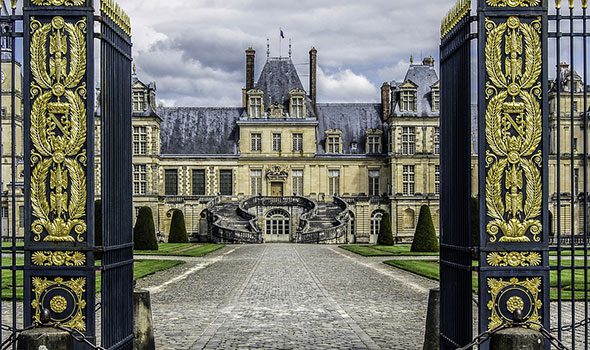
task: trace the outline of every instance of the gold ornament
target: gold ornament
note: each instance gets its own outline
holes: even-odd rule
[[[497,7],[531,7],[540,6],[541,2],[541,0],[488,0],[486,1],[488,6]]]
[[[113,0],[101,0],[101,11],[104,15],[110,19],[128,35],[131,36],[131,27],[130,18],[124,10]]]
[[[441,38],[443,38],[452,31],[459,22],[463,19],[468,16],[471,10],[471,0],[458,0],[456,4],[452,8],[443,19],[441,23]]]
[[[487,37],[485,52],[485,64],[488,77],[485,92],[487,102],[485,132],[488,149],[486,153],[486,202],[487,214],[491,219],[487,226],[487,231],[491,242],[528,242],[532,241],[539,242],[542,231],[541,221],[542,193],[541,171],[542,165],[541,140],[542,135],[541,90],[541,18],[536,19],[529,23],[522,23],[518,17],[511,16],[504,22],[496,23],[487,18],[485,22]]]
[[[87,305],[84,299],[84,294],[86,290],[86,277],[66,279],[58,277],[52,279],[37,277],[32,277],[33,292],[35,296],[31,303],[33,311],[33,321],[37,323],[41,323],[41,310],[47,306],[45,298],[49,295],[49,292],[62,292],[49,300],[49,308],[55,313],[60,314],[66,311],[68,307],[68,300],[63,296],[72,296],[72,301],[71,312],[59,319],[52,319],[52,324],[59,324],[65,327],[75,329],[83,332],[86,331],[85,317],[83,311]]]
[[[519,267],[538,266],[541,264],[542,260],[541,254],[534,252],[493,252],[488,254],[487,258],[487,262],[490,266],[499,267]]]
[[[85,0],[32,0],[32,4],[34,5],[41,6],[83,6],[85,2]]]
[[[86,262],[86,257],[84,253],[80,252],[76,252],[68,251],[64,252],[58,251],[53,252],[47,251],[37,251],[32,254],[32,261],[34,265],[41,266],[74,266],[78,267],[83,266]]]
[[[512,314],[516,309],[520,309],[524,314],[525,320],[538,323],[541,321],[540,311],[543,305],[542,301],[539,297],[543,280],[539,277],[525,279],[513,278],[509,280],[490,278],[486,279],[489,288],[488,292],[491,296],[491,300],[488,302],[487,307],[491,312],[489,319],[488,330],[494,329],[511,320],[510,315],[506,315],[502,310],[503,307]],[[509,295],[512,293],[519,293],[519,295]],[[522,297],[528,298],[526,303]],[[525,309],[528,303],[529,308]],[[503,305],[499,304],[506,303]]]
[[[74,242],[83,240],[87,229],[85,221],[86,209],[86,168],[87,110],[85,102],[87,93],[84,80],[86,73],[86,26],[85,18],[75,23],[66,22],[63,17],[56,16],[48,23],[42,23],[32,17],[30,27],[32,36],[30,49],[32,82],[30,90],[32,99],[30,136],[31,140],[31,199],[33,219],[32,228],[34,241]]]

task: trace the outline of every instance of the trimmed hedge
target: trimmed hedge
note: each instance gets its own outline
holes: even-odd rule
[[[189,243],[185,222],[184,215],[181,210],[174,210],[172,216],[170,230],[169,234],[168,243]]]
[[[152,211],[149,207],[141,207],[139,211],[135,226],[133,231],[134,235],[134,250],[158,250],[158,245],[155,230],[155,228]]]
[[[384,213],[382,217],[377,243],[379,245],[391,246],[395,244],[392,230],[390,216],[388,213]]]
[[[411,249],[412,252],[439,252],[439,245],[432,219],[430,209],[427,205],[423,205],[420,210],[419,218]]]

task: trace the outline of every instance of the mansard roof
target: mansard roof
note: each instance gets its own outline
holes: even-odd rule
[[[432,110],[432,97],[431,93],[432,89],[439,80],[438,76],[435,69],[434,64],[428,64],[424,64],[410,65],[405,78],[403,82],[393,82],[391,83],[393,94],[393,115],[397,117],[438,117],[440,112]],[[400,111],[400,98],[399,90],[407,84],[412,84],[416,86],[417,94],[417,112]]]
[[[232,155],[237,154],[238,129],[237,122],[244,109],[239,107],[162,107],[157,109],[157,112],[162,119],[161,128],[161,154],[166,155]]]
[[[326,131],[331,130],[340,130],[342,133],[342,144],[343,154],[366,154],[366,143],[367,131],[374,129],[384,131],[383,136],[385,141],[387,127],[387,123],[384,123],[381,118],[382,108],[381,104],[371,103],[318,103],[317,108],[318,118],[319,124],[317,132],[317,140],[318,148],[317,152],[319,155],[326,154]],[[351,147],[353,142],[357,142],[357,150],[353,151]],[[387,148],[385,142],[382,142],[382,149],[385,153]]]
[[[280,103],[288,111],[290,95],[289,94],[291,91],[296,89],[305,91],[294,64],[290,58],[285,58],[269,57],[266,62],[255,86],[255,88],[264,92],[264,102],[265,108],[269,108],[273,103]],[[311,104],[309,98],[306,98],[308,117],[312,112]]]

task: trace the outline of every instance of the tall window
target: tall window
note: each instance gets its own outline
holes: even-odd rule
[[[145,195],[147,191],[147,165],[133,165],[133,195]]]
[[[402,154],[405,155],[411,155],[415,154],[415,127],[403,127],[402,130]]]
[[[255,133],[251,134],[251,151],[256,152],[257,152],[261,151],[262,137],[260,133]]]
[[[405,89],[401,91],[401,111],[410,112],[414,112],[417,110],[416,101],[416,90],[414,89]]]
[[[137,127],[133,127],[133,151],[134,155],[147,155],[147,128],[142,126]]]
[[[293,190],[294,194],[299,195],[303,195],[303,190],[304,186],[303,183],[304,177],[303,179],[304,174],[303,170],[293,170],[292,177],[293,175]]]
[[[251,195],[255,196],[261,194],[262,192],[262,170],[257,169],[255,170],[251,170],[250,172],[251,184]]]
[[[293,136],[293,152],[299,152],[303,151],[303,134],[301,133],[294,133]]]
[[[260,96],[253,96],[249,98],[249,114],[251,118],[261,118],[262,116],[262,97]]]
[[[333,154],[337,154],[341,153],[341,137],[338,135],[327,136],[327,143],[328,153]]]
[[[432,89],[432,110],[435,111],[439,111],[440,107],[440,92],[438,88],[434,89]]]
[[[293,97],[292,100],[292,117],[295,118],[303,118],[304,116],[304,98],[302,97]]]
[[[137,112],[141,112],[147,110],[147,105],[146,96],[145,92],[141,91],[135,91],[137,92],[133,92],[133,111]]]
[[[378,235],[380,232],[381,228],[381,224],[383,217],[383,213],[381,212],[374,212],[371,217],[371,224],[370,233],[373,235]]]
[[[165,195],[178,195],[178,170],[176,169],[169,169],[165,170]]]
[[[435,165],[435,194],[439,195],[440,193],[440,165]]]
[[[414,195],[415,191],[415,166],[411,165],[404,165],[403,168],[403,195],[407,196],[411,196]]]
[[[380,194],[380,171],[378,170],[370,170],[369,173],[369,177],[368,181],[369,185],[369,196],[379,196]]]
[[[439,155],[440,153],[440,129],[439,127],[435,127],[434,132],[434,153],[435,155]]]
[[[193,170],[192,171],[192,194],[195,196],[202,196],[206,194],[205,171],[206,170],[200,169],[195,169]]]
[[[329,195],[332,196],[337,196],[339,195],[340,185],[340,171],[338,170],[329,170],[328,174],[329,180]]]
[[[280,133],[273,133],[273,144],[272,142],[273,147],[273,151],[280,152],[281,150],[281,148],[282,138]]]
[[[231,170],[220,170],[219,186],[220,194],[222,195],[229,196],[233,195],[233,171]]]
[[[381,137],[378,135],[369,135],[367,139],[367,153],[372,154],[377,154],[381,152]]]
[[[269,212],[266,216],[266,234],[271,235],[286,235],[290,233],[290,220],[287,212],[283,210],[279,209],[274,209]]]

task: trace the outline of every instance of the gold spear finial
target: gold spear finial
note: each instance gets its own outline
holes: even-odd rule
[[[582,8],[585,9],[588,7],[588,0],[582,0]]]
[[[555,0],[555,7],[556,9],[560,9],[561,7],[561,0]]]
[[[574,9],[574,0],[569,0],[569,7],[570,9]]]

